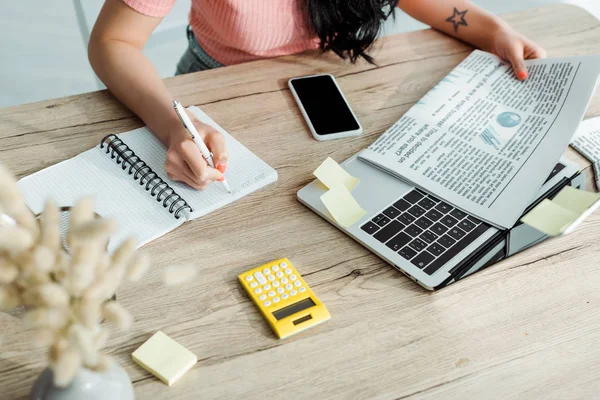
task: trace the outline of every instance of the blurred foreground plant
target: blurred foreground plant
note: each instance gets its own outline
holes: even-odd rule
[[[110,255],[107,250],[109,236],[115,229],[114,221],[98,218],[95,213],[93,201],[88,198],[81,199],[70,211],[69,225],[66,237],[69,253],[64,248],[60,230],[60,210],[54,202],[48,201],[41,216],[37,219],[27,207],[12,175],[0,165],[0,309],[9,310],[21,306],[25,307],[24,321],[32,330],[35,343],[41,346],[48,346],[49,364],[54,373],[54,383],[58,386],[67,386],[81,367],[96,371],[108,369],[111,361],[101,351],[107,341],[108,331],[101,323],[104,319],[119,329],[130,329],[133,318],[119,303],[110,299],[126,277],[131,281],[139,280],[149,268],[149,257],[136,251],[136,240],[127,239]]]

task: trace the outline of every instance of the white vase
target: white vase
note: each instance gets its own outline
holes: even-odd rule
[[[64,388],[56,387],[53,382],[53,373],[50,368],[46,368],[40,375],[33,386],[30,397],[31,400],[103,400],[107,399],[114,400],[135,400],[134,390],[130,379],[126,372],[117,363],[113,363],[111,368],[102,372],[97,372],[86,369],[81,369],[74,378],[70,385]]]

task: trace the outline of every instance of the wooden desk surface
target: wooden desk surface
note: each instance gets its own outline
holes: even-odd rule
[[[290,56],[173,78],[166,81],[174,97],[186,105],[198,105],[280,173],[278,182],[217,212],[183,226],[146,247],[154,259],[155,267],[145,282],[124,285],[117,295],[135,317],[133,332],[112,334],[108,348],[130,375],[139,399],[347,398],[573,398],[592,397],[600,392],[600,279],[599,214],[592,216],[572,235],[548,241],[436,293],[428,293],[296,201],[296,191],[313,179],[311,173],[328,154],[340,162],[369,144],[468,54],[471,48],[430,29],[387,38],[377,45],[378,68],[363,63],[353,67],[332,57]],[[104,135],[138,128],[142,123],[104,91],[0,110],[0,160],[22,177],[94,147]],[[328,323],[282,342],[276,339],[236,280],[238,273],[284,255],[290,258],[333,315]],[[319,72],[334,73],[366,130],[361,137],[329,142],[315,142],[306,128],[287,87],[287,78]],[[551,57],[600,53],[600,22],[574,6],[552,6],[505,16],[514,27],[546,47]],[[32,348],[16,315],[0,313],[0,331],[5,338],[0,353],[0,398],[23,398],[46,362],[42,349]],[[196,353],[201,361],[179,382],[170,389],[133,363],[129,354],[159,328]],[[200,271],[199,279],[171,290],[159,282],[163,266],[194,260]],[[600,95],[596,95],[587,116],[600,115]],[[585,166],[584,159],[569,149],[569,155]]]

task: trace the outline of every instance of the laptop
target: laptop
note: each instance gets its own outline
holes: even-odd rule
[[[415,188],[401,180],[361,160],[358,154],[340,164],[349,173],[361,180],[351,193],[367,214],[350,228],[344,228],[336,223],[327,211],[320,198],[327,190],[317,179],[301,189],[297,194],[299,201],[426,289],[437,290],[546,239],[545,234],[519,222],[510,230],[500,230],[452,206],[441,199]],[[580,172],[577,164],[562,157],[539,191],[538,196],[524,213],[546,198],[551,198],[568,184],[580,189],[585,186],[585,176]]]

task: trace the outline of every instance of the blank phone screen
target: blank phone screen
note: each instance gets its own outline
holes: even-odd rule
[[[315,130],[318,135],[325,135],[342,132],[353,131],[359,129],[359,125],[341,94],[332,77],[327,75],[295,79],[290,82],[295,90]]]

